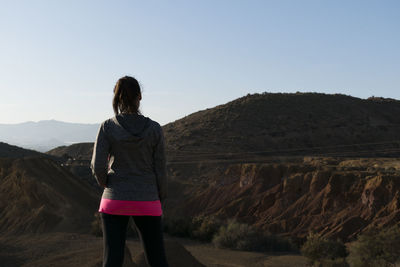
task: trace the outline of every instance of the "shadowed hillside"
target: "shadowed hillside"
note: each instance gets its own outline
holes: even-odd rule
[[[400,215],[400,193],[398,157],[400,157],[400,101],[390,99],[372,98],[366,100],[343,95],[330,95],[313,93],[279,94],[265,93],[246,96],[220,106],[194,113],[163,127],[167,144],[170,199],[165,216],[180,216],[215,215],[223,219],[234,217],[270,232],[302,239],[312,230],[327,236],[350,240],[363,230],[373,226],[384,227],[397,223]],[[52,150],[59,156],[66,154],[78,159],[85,158],[87,169],[93,145],[87,144],[78,145]],[[77,160],[71,164],[81,164],[82,160]]]
[[[65,231],[88,232],[96,207],[98,201],[98,197],[90,186],[83,182],[52,160],[44,158],[26,158],[22,159],[0,159],[0,232],[9,234],[14,233],[30,233],[54,231]]]
[[[316,93],[280,94],[264,93],[246,96],[217,107],[197,112],[164,126],[170,160],[211,159],[244,158],[255,158],[263,156],[294,155],[356,156],[400,156],[400,101],[390,99],[372,98],[366,100],[344,95],[331,95]]]
[[[177,179],[181,180],[194,179],[192,190],[187,190],[185,198],[180,206],[169,210],[175,216],[181,213],[191,216],[203,215],[207,216],[215,215],[221,218],[235,218],[273,233],[303,239],[312,231],[334,239],[351,240],[367,228],[375,227],[382,228],[398,224],[400,217],[400,160],[383,158],[379,159],[306,158],[304,159],[287,159],[280,162],[250,163],[219,165],[200,165],[187,172],[179,173],[182,168],[178,166],[171,167],[179,174]],[[195,180],[203,173],[202,169],[211,169],[205,175],[203,181]],[[177,205],[171,203],[170,207]]]
[[[366,100],[344,95],[332,95],[316,93],[298,93],[294,94],[271,93],[248,95],[219,106],[194,113],[183,118],[163,126],[169,161],[223,160],[232,159],[240,160],[259,159],[263,157],[278,156],[301,156],[305,155],[363,157],[386,156],[400,156],[400,101],[392,99],[376,98],[370,98]],[[93,143],[81,143],[56,148],[46,153],[59,157],[66,155],[75,158],[90,160]]]
[[[65,157],[66,159],[71,158],[77,160],[90,160],[92,156],[94,143],[79,143],[68,146],[61,146],[53,149],[45,153],[47,154],[59,157]]]
[[[46,155],[39,152],[32,150],[24,149],[20,147],[7,144],[7,143],[0,142],[0,158],[17,158],[29,156],[35,156]]]
[[[61,164],[75,175],[93,186],[96,191],[97,192],[101,190],[96,181],[92,175],[92,171],[89,167],[93,151],[93,147],[94,143],[79,143],[68,146],[64,146],[58,147],[46,152],[46,154],[59,158],[58,160],[63,163]]]

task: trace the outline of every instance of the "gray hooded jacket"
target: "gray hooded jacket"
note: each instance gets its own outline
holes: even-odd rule
[[[118,200],[146,201],[163,200],[167,197],[167,187],[166,164],[164,145],[164,138],[161,126],[156,122],[148,118],[141,115],[131,114],[120,114],[103,122],[100,127],[94,147],[91,165],[92,172],[97,180],[98,184],[104,187],[102,198]]]

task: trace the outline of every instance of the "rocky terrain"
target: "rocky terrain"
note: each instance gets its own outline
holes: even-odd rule
[[[394,158],[368,158],[364,159],[326,158],[315,158],[307,157],[302,159],[294,158],[273,162],[229,164],[221,166],[203,164],[198,166],[197,171],[180,173],[181,168],[177,166],[170,166],[176,175],[173,179],[184,180],[193,179],[192,188],[186,194],[179,209],[170,211],[175,217],[183,212],[186,216],[207,215],[215,215],[221,218],[236,218],[241,221],[254,225],[269,232],[290,237],[300,241],[304,239],[310,232],[316,232],[328,237],[351,241],[361,232],[372,227],[381,228],[398,224],[400,217],[400,159]],[[215,170],[211,176],[212,171],[204,172],[206,176],[201,180],[196,180],[204,169]]]
[[[384,228],[398,223],[400,218],[400,130],[400,101],[390,99],[374,98],[365,100],[342,95],[308,94],[270,94],[266,93],[246,96],[226,104],[192,114],[163,127],[167,146],[169,185],[169,199],[165,215],[171,217],[215,216],[222,219],[236,218],[239,222],[245,222],[265,231],[292,238],[300,244],[309,232],[316,232],[328,237],[351,241],[360,233],[371,227]],[[66,232],[75,233],[77,238],[86,242],[68,243],[73,252],[87,251],[88,255],[99,255],[100,241],[86,237],[101,193],[90,173],[89,164],[94,143],[84,143],[60,147],[49,151],[47,155],[0,143],[0,233],[4,236],[0,240],[0,259],[4,262],[15,262],[17,266],[34,263],[38,266],[54,262],[97,266],[101,262],[91,260],[82,254],[73,263],[61,249],[52,251],[52,245],[70,237]],[[216,258],[208,259],[204,252],[207,248],[202,248],[198,255],[207,266],[231,266],[235,263],[217,263]],[[129,267],[143,264],[143,255],[133,253]],[[258,255],[258,260],[254,259],[251,266],[269,266]],[[181,246],[172,244],[172,253],[184,254]],[[40,241],[44,244],[36,250],[30,250],[31,244]],[[86,244],[87,248],[96,243],[92,250],[80,247],[79,251],[73,249]],[[195,259],[188,254],[186,263]]]
[[[0,159],[0,233],[7,234],[37,233],[53,231],[81,232],[86,233],[90,230],[90,224],[93,219],[94,213],[98,204],[98,197],[93,188],[72,174],[53,160],[41,157],[32,157],[30,158],[8,159]]]
[[[163,127],[167,144],[170,200],[166,214],[172,216],[216,215],[221,218],[236,218],[270,232],[302,240],[311,231],[318,232],[326,236],[351,240],[360,232],[371,227],[384,227],[397,223],[399,209],[398,205],[400,184],[398,160],[400,149],[400,101],[380,98],[361,99],[343,95],[331,95],[311,93],[283,94],[264,93],[246,96],[217,107],[197,112]],[[70,166],[82,164],[87,168],[91,153],[92,145],[87,143],[50,150],[51,155],[77,158],[76,162],[70,160]]]
[[[265,93],[245,96],[220,106],[197,112],[176,121],[163,126],[166,138],[170,161],[184,161],[197,160],[201,158],[205,160],[234,158],[247,159],[269,156],[307,155],[364,157],[383,156],[400,156],[400,101],[391,99],[378,98],[362,99],[344,95],[333,95],[314,93],[283,94],[279,93]]]

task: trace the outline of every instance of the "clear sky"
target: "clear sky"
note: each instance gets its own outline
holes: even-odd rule
[[[249,93],[264,92],[311,92],[340,93],[365,98],[373,95],[400,99],[400,0],[337,0],[333,1],[323,0],[182,0],[110,1],[70,0],[66,1],[40,0],[0,0],[0,123],[14,123],[52,119],[73,122],[98,123],[113,115],[111,104],[113,87],[117,79],[125,74],[135,76],[143,86],[142,113],[163,124],[168,123],[196,111],[225,103]]]

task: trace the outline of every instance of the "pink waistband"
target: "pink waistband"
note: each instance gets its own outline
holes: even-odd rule
[[[153,201],[134,201],[116,200],[106,199],[102,198],[100,203],[99,212],[110,214],[118,215],[149,216],[162,216],[162,211],[161,204],[159,200]]]

